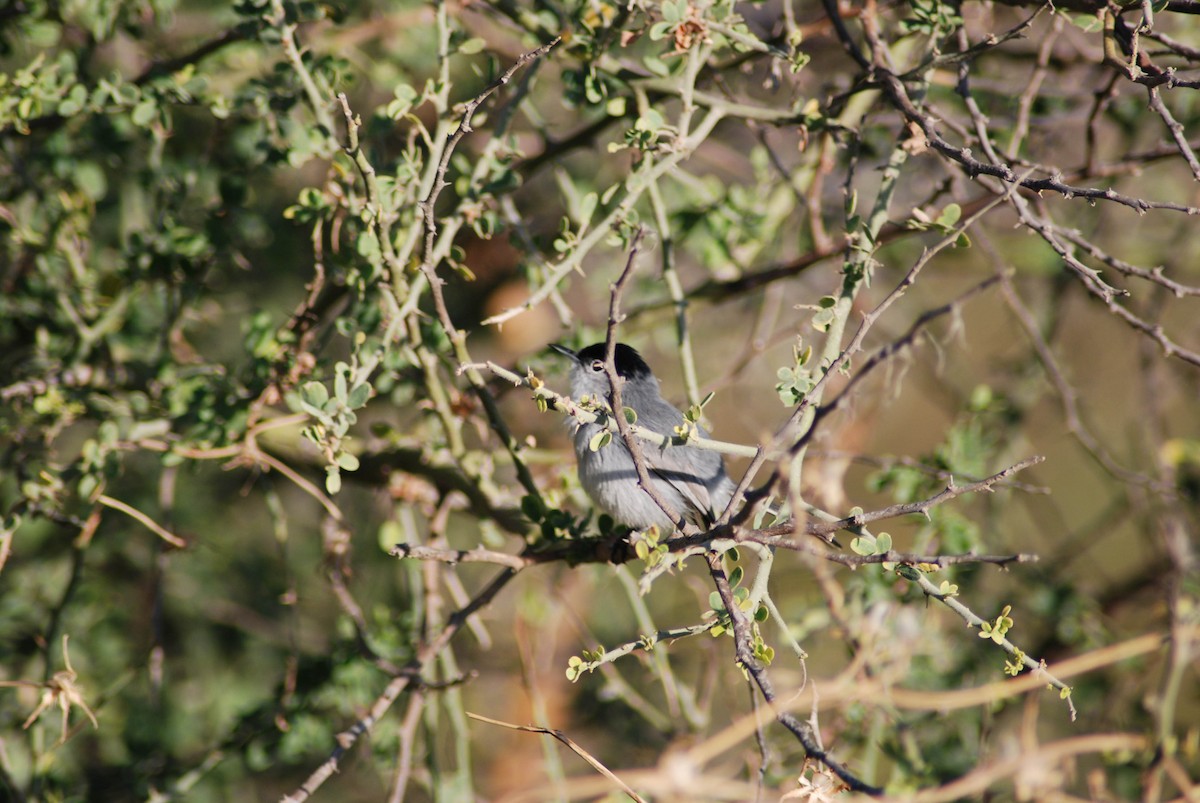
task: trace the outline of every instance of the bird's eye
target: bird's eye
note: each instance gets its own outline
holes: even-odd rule
[[[604,365],[603,361],[599,360],[594,360],[591,364],[591,370],[598,373],[604,371]]]

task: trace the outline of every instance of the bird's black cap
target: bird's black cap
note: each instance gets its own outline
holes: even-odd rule
[[[635,349],[623,343],[618,343],[615,348],[614,358],[617,374],[627,379],[651,376],[651,370],[647,363]],[[606,346],[604,342],[589,345],[577,352],[556,344],[551,344],[550,349],[574,359],[583,365],[587,365],[596,360],[603,361],[605,358]]]

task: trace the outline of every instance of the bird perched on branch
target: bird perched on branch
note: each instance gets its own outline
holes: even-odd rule
[[[584,423],[571,419],[580,483],[596,505],[619,522],[640,531],[656,524],[667,535],[675,530],[673,521],[640,485],[633,454],[619,435],[598,447],[599,436],[605,429],[603,423]],[[644,462],[658,496],[690,523],[703,528],[711,527],[728,506],[735,490],[719,453],[685,444],[660,446],[647,441],[640,442]],[[624,380],[621,390],[623,407],[634,410],[637,427],[675,438],[679,427],[692,431],[691,438],[707,439],[710,435],[662,397],[658,380],[640,354],[629,345],[617,343],[614,358],[617,375]],[[577,401],[585,395],[591,400],[608,403],[611,386],[605,368],[605,343],[596,343],[577,352],[554,343],[549,348],[571,359],[570,380],[571,394]]]

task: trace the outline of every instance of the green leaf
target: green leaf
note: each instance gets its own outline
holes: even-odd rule
[[[581,230],[587,227],[590,222],[598,203],[598,195],[594,192],[589,192],[580,199],[577,222],[579,223]]]
[[[154,100],[148,98],[139,102],[134,108],[131,113],[131,119],[134,124],[143,127],[148,126],[155,118],[158,112],[158,107]]]
[[[302,401],[316,408],[321,408],[329,399],[328,389],[321,382],[315,381],[311,381],[304,384],[301,388],[301,395]]]
[[[590,440],[588,446],[589,450],[593,452],[597,452],[611,441],[611,432],[605,429],[596,433]]]
[[[568,666],[566,670],[567,679],[573,682],[579,678],[585,670],[584,661],[578,656],[571,656],[568,660]]]
[[[347,405],[352,409],[357,409],[365,406],[370,397],[372,388],[370,384],[364,382],[354,387],[350,392],[347,401]]]
[[[962,212],[960,204],[955,203],[951,203],[944,208],[936,223],[942,227],[949,228],[953,226],[960,220]]]
[[[347,452],[341,452],[337,458],[337,464],[341,469],[352,472],[358,470],[360,463],[359,459],[351,453]]]
[[[885,554],[892,550],[892,538],[887,532],[879,534],[876,538],[875,553],[878,554]]]
[[[854,538],[851,542],[851,548],[855,553],[863,556],[867,556],[875,554],[875,539],[869,536],[861,536]]]
[[[535,522],[541,521],[545,514],[545,508],[540,498],[531,494],[522,497],[520,504],[520,508],[526,517]]]
[[[458,53],[466,55],[473,55],[482,51],[486,45],[486,40],[479,37],[473,37],[460,44],[458,48]]]
[[[744,569],[740,566],[736,566],[730,574],[728,580],[730,586],[735,588],[739,586],[744,576]]]
[[[831,309],[822,309],[813,315],[812,322],[813,328],[823,332],[827,330],[832,323],[835,317],[835,312]]]
[[[332,495],[336,494],[340,491],[342,483],[340,472],[337,466],[327,466],[327,475],[325,484],[327,492]]]
[[[651,131],[658,131],[664,127],[665,121],[661,113],[657,110],[653,108],[648,108],[643,114],[639,116],[635,122],[635,128],[640,130]]]

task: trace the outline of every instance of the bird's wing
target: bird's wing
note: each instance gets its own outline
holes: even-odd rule
[[[694,524],[704,527],[712,524],[716,518],[709,497],[708,489],[693,478],[681,476],[677,473],[658,469],[650,469],[651,473],[656,477],[668,483],[687,500],[688,506],[686,510],[681,511],[685,519]]]
[[[668,484],[685,499],[690,509],[681,511],[687,519],[701,526],[711,525],[720,511],[716,511],[710,488],[717,486],[724,474],[724,468],[718,453],[681,446],[670,446],[663,448],[650,446],[644,450],[645,462],[650,473]]]
[[[724,463],[720,453],[680,445],[659,447],[645,442],[641,447],[646,465],[651,474],[670,486],[681,498],[686,509],[681,511],[685,518],[699,526],[710,526],[722,510],[716,509],[718,504],[727,503],[732,489],[724,489],[729,482],[725,474]],[[659,424],[654,429],[665,430],[662,434],[670,436],[672,426],[683,422],[684,415],[667,403],[661,401],[642,415],[642,420],[653,420]],[[700,437],[707,438],[709,433],[698,427]],[[714,499],[714,491],[718,498]]]

